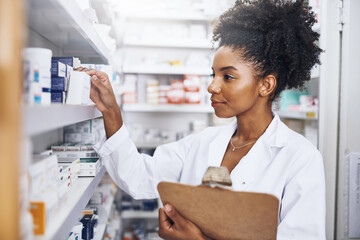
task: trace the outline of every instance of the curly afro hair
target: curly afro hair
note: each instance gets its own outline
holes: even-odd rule
[[[320,64],[319,56],[322,51],[316,44],[319,38],[319,34],[311,29],[315,21],[315,16],[310,7],[306,6],[303,0],[292,1],[280,0],[237,0],[234,6],[220,16],[219,21],[214,31],[213,39],[215,42],[219,41],[219,47],[223,46],[227,46],[240,51],[241,60],[253,64],[255,71],[255,76],[259,79],[264,77],[270,74],[274,74],[277,78],[277,86],[272,99],[276,98],[282,90],[286,89],[303,87],[305,82],[310,79],[311,69],[316,63]]]

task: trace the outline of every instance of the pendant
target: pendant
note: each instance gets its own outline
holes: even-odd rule
[[[235,151],[235,148],[232,148],[232,151]]]

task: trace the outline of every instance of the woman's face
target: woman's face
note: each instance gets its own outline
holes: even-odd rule
[[[215,114],[219,117],[226,118],[240,115],[254,109],[259,99],[259,85],[257,80],[253,76],[253,67],[248,63],[243,62],[240,60],[239,53],[234,52],[232,48],[224,46],[218,49],[215,55],[213,63],[213,79],[207,90],[211,95],[211,104],[215,111]]]

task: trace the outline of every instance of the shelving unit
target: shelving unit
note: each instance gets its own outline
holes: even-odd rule
[[[307,120],[316,120],[318,119],[318,115],[317,111],[288,111],[280,110],[275,112],[280,116],[280,118],[298,119]]]
[[[112,54],[97,32],[94,26],[86,17],[76,2],[69,0],[29,0],[27,3],[27,28],[29,36],[29,41],[27,45],[30,47],[38,47],[49,48],[53,51],[53,56],[70,56],[79,57],[82,62],[107,64],[112,62],[111,56]],[[24,135],[29,138],[34,137],[47,139],[52,130],[59,129],[68,125],[96,118],[101,117],[101,114],[94,105],[51,105],[47,106],[22,106],[22,126]],[[35,236],[35,239],[66,239],[73,226],[78,219],[82,211],[86,206],[103,176],[106,170],[103,166],[96,177],[86,177],[80,178],[76,181],[67,194],[66,200],[62,202],[58,212],[50,218],[46,230],[46,234],[42,236]],[[34,142],[42,147],[48,147],[48,144],[53,144],[55,140],[62,141],[62,135],[51,137],[51,142],[44,141]],[[97,239],[102,239],[104,235],[106,227],[106,222],[99,224],[96,234]],[[105,211],[109,214],[113,197],[109,199],[109,204],[105,206]]]
[[[158,210],[150,211],[142,211],[126,210],[121,213],[121,217],[124,219],[135,219],[139,218],[146,219],[156,219],[158,216]]]
[[[94,177],[79,178],[74,184],[71,188],[67,195],[67,201],[63,203],[57,215],[52,218],[50,223],[46,230],[46,234],[43,236],[36,237],[37,240],[54,239],[66,239],[73,226],[76,222],[80,214],[85,207],[98,185],[105,172],[105,167],[102,167],[98,175]]]
[[[214,111],[212,107],[208,105],[194,104],[161,104],[157,105],[145,104],[124,104],[122,107],[123,111],[128,112],[162,112],[191,113],[213,113]]]
[[[199,75],[209,75],[213,72],[211,72],[211,68],[203,67],[197,67],[175,66],[171,66],[167,65],[163,66],[139,65],[130,66],[128,65],[124,65],[123,68],[123,73],[128,74],[128,73],[139,74],[151,74],[182,75],[186,74]]]
[[[48,106],[25,106],[25,120],[24,118],[25,125],[25,131],[26,135],[31,136],[43,133],[44,132],[79,122],[95,118],[101,117],[101,113],[94,105],[90,106],[62,105],[52,105]]]
[[[42,36],[49,41],[62,48],[63,55],[78,56],[94,58],[107,62],[110,58],[110,53],[109,51],[90,22],[85,18],[80,8],[72,0],[51,0],[47,1],[41,0],[30,0],[28,4],[28,24],[29,28]]]
[[[102,240],[105,234],[107,224],[106,223],[109,217],[112,205],[113,205],[114,197],[112,194],[110,194],[105,205],[104,204],[103,208],[105,212],[105,216],[102,216],[106,218],[101,219],[106,221],[104,222],[98,223],[98,224],[95,235],[93,239],[94,240]]]

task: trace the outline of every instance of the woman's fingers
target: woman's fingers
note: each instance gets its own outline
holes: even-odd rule
[[[181,215],[180,215],[174,207],[169,204],[165,204],[164,209],[164,210],[166,214],[174,223],[175,224],[181,227],[184,226],[187,220]]]
[[[161,229],[165,228],[166,229],[170,229],[172,224],[170,223],[172,222],[170,222],[168,217],[163,209],[164,208],[159,208],[159,228]]]

